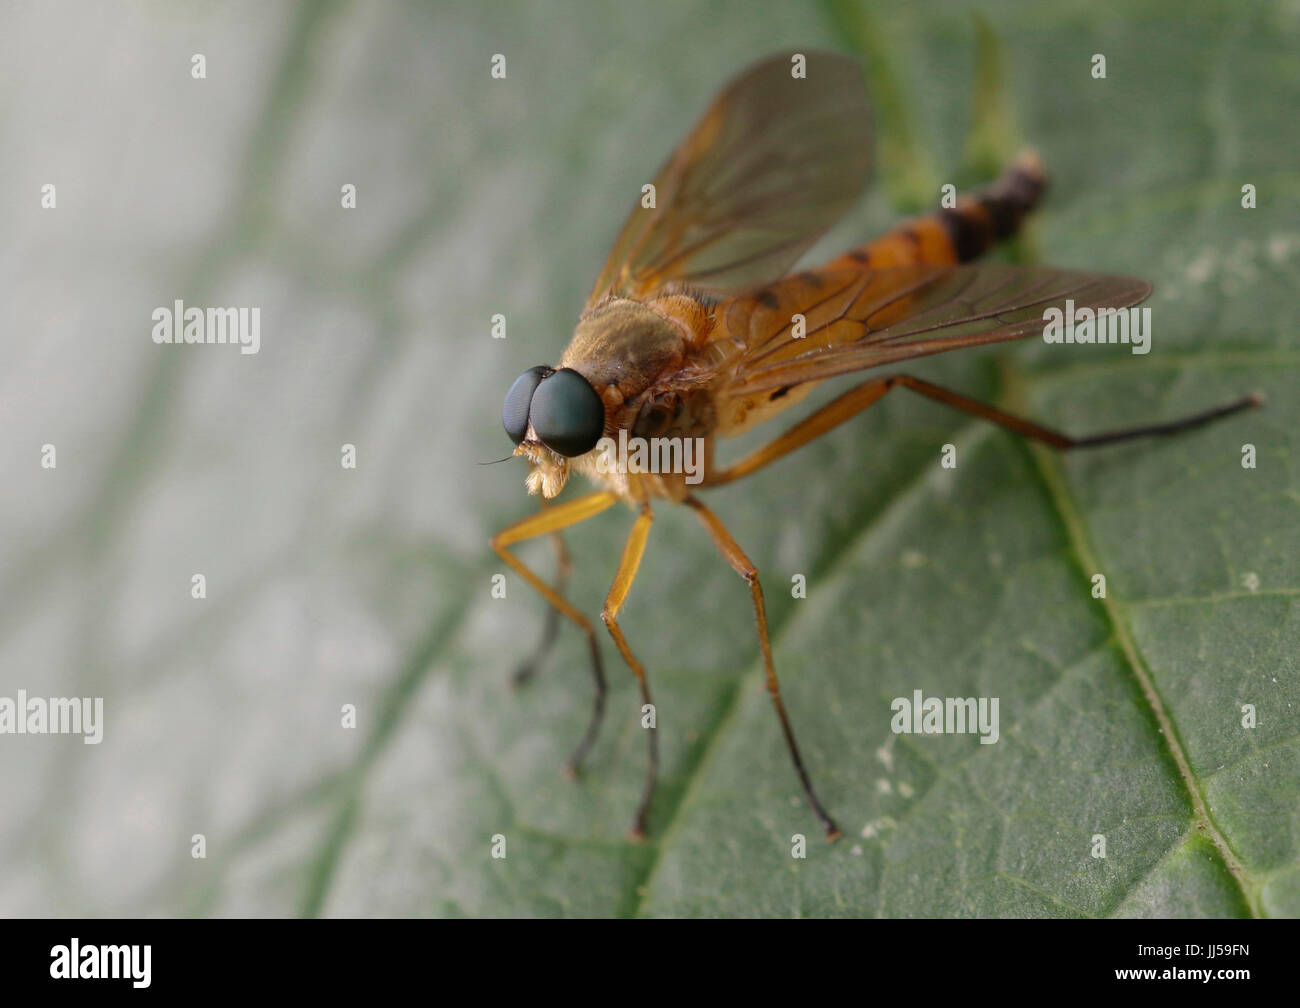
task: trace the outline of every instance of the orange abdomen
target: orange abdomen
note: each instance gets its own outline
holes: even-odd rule
[[[1025,153],[993,183],[972,196],[959,198],[955,207],[907,221],[879,239],[853,249],[827,264],[827,268],[881,268],[912,265],[950,265],[970,261],[1018,231],[1025,217],[1039,201],[1046,185],[1046,179],[1038,155]]]

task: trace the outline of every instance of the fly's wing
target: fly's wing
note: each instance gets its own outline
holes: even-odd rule
[[[718,305],[720,336],[710,346],[721,435],[737,433],[802,397],[786,394],[821,379],[959,348],[1018,339],[1045,331],[1044,312],[1054,308],[1065,314],[1068,300],[1078,309],[1125,308],[1147,297],[1151,285],[1139,279],[1048,267],[984,264],[963,266],[913,266],[874,270],[836,270],[802,273]],[[799,337],[796,315],[803,316],[803,337]]]
[[[588,300],[588,308],[608,295],[644,299],[672,285],[719,296],[781,277],[810,245],[857,200],[870,169],[870,112],[858,64],[844,55],[807,51],[805,77],[793,77],[790,56],[773,56],[751,67],[723,90],[655,177],[656,208],[633,207]]]

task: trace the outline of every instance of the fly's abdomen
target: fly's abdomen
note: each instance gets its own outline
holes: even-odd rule
[[[827,265],[832,268],[881,268],[912,265],[951,265],[972,260],[1018,232],[1026,216],[1038,203],[1046,186],[1046,179],[1038,155],[1029,152],[1022,155],[993,183],[971,196],[958,198],[954,207],[908,221],[879,239],[854,249]]]

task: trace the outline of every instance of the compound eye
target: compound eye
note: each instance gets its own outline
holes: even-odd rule
[[[537,366],[526,371],[512,384],[505,397],[502,410],[502,423],[512,442],[517,446],[522,442],[526,434],[529,422],[530,405],[535,391],[542,380],[553,372],[551,368],[544,366]]]
[[[540,440],[554,451],[566,457],[580,456],[593,449],[605,431],[605,410],[603,401],[583,376],[568,368],[556,371],[544,379],[534,392],[530,410],[530,420]]]

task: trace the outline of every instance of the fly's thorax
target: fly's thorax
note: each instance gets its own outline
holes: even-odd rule
[[[717,425],[717,415],[712,398],[707,389],[691,387],[686,380],[676,386],[651,388],[623,411],[620,426],[627,426],[633,436],[642,438],[673,437],[707,437],[713,433]]]
[[[606,403],[611,412],[641,395],[658,380],[679,370],[686,359],[686,334],[680,325],[643,303],[626,299],[610,298],[584,313],[577,325],[573,338],[561,359],[560,366],[570,368],[582,374]]]
[[[705,389],[688,362],[712,324],[708,303],[677,293],[646,302],[610,297],[584,313],[558,366],[581,374],[605,403],[605,442],[590,453],[570,459],[572,469],[628,500],[639,501],[654,497],[682,499],[703,474],[706,436],[715,426],[714,413]],[[628,469],[623,451],[608,453],[603,450],[609,442],[630,437],[657,449],[666,444],[685,453],[683,438],[692,440],[689,473],[654,466],[642,471],[634,461]],[[631,457],[639,459],[635,447]],[[651,462],[664,461],[657,455]]]

